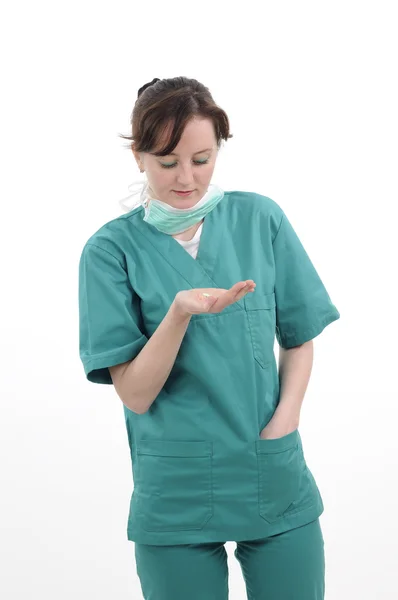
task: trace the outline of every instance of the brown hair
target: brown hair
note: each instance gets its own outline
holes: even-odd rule
[[[137,97],[130,120],[133,132],[129,137],[119,134],[121,138],[126,139],[132,142],[128,147],[138,152],[151,152],[156,156],[165,156],[172,152],[179,142],[184,129],[188,121],[195,117],[208,118],[213,121],[218,149],[222,139],[226,141],[234,135],[230,134],[228,115],[214,101],[209,89],[195,79],[184,77],[176,77],[167,79],[155,79],[139,88]],[[154,152],[154,148],[161,137],[171,126],[171,133],[165,146]]]

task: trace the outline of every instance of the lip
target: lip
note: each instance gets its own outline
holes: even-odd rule
[[[195,190],[185,191],[181,191],[173,190],[175,193],[181,196],[187,196],[191,194]]]

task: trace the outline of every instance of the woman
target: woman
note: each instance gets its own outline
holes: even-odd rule
[[[80,354],[88,381],[113,385],[123,403],[131,455],[134,483],[127,528],[128,539],[134,541],[138,575],[146,600],[226,600],[228,593],[226,541],[236,541],[235,555],[241,566],[250,600],[321,600],[324,596],[324,550],[319,518],[324,509],[320,493],[305,460],[298,427],[300,407],[312,366],[312,339],[340,316],[284,211],[272,200],[255,192],[225,191],[210,183],[221,142],[230,138],[228,115],[214,102],[209,90],[195,79],[179,78],[156,79],[140,88],[132,116],[132,134],[129,138],[136,163],[148,178],[141,191],[141,205],[107,223],[89,238],[82,252],[79,275],[80,329]],[[281,349],[278,373],[273,349],[275,336]]]

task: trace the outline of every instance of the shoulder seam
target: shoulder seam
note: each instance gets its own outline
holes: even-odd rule
[[[278,227],[277,233],[276,233],[274,238],[272,242],[273,245],[278,235],[281,228],[282,222],[284,218],[284,216],[285,216],[283,212],[282,211],[282,215],[280,223]]]
[[[118,258],[116,257],[111,253],[107,250],[93,243],[88,242],[85,246],[87,247],[90,246],[94,247],[108,254],[120,265],[123,270],[125,270],[123,266],[120,262]]]

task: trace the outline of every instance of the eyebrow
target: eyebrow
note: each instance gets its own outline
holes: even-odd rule
[[[198,151],[193,154],[204,153],[202,152],[212,151],[212,148],[208,148],[200,151]],[[179,155],[173,152],[169,153],[168,155],[178,156]]]

